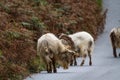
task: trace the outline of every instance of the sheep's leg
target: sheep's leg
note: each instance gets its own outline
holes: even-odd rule
[[[52,73],[52,66],[50,61],[47,65],[47,71],[48,73]]]
[[[92,57],[91,59],[91,55],[92,54],[88,53],[89,59],[89,64],[91,67],[92,63],[92,59],[91,61]]]
[[[73,64],[73,59],[71,59],[70,64],[71,67]]]
[[[74,66],[76,66],[77,65],[76,56],[74,56]]]
[[[52,62],[48,63],[50,64],[50,73],[52,73]]]
[[[116,59],[117,56],[116,49],[117,48],[113,47],[113,54]]]
[[[74,61],[74,66],[78,65],[77,64],[76,57],[75,55],[72,60],[71,58],[70,65],[71,66],[72,66]]]
[[[81,66],[83,66],[84,63],[87,55],[85,53],[82,57],[82,61],[80,65]]]
[[[115,45],[116,41],[115,39],[116,37],[114,32],[113,31],[110,35],[112,45],[113,51],[113,56],[116,57],[117,57],[116,49]],[[117,42],[117,44],[118,44],[118,43]]]
[[[53,71],[55,73],[57,73],[56,67],[55,63],[56,63],[54,58],[52,58],[52,59]]]
[[[48,64],[46,65],[47,71],[49,74],[49,65]]]

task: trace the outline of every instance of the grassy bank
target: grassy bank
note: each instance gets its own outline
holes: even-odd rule
[[[101,5],[100,1],[92,0],[77,0],[79,1],[71,0],[21,0],[1,0],[0,3],[0,80],[21,80],[25,77],[32,73],[40,72],[40,71],[44,69],[44,65],[39,65],[39,60],[36,56],[36,51],[37,39],[43,34],[47,32],[51,32],[57,35],[60,33],[64,33],[69,34],[80,31],[84,31],[83,30],[88,32],[96,39],[99,34],[103,31],[104,27],[104,25],[105,15],[101,14],[101,9],[99,5]],[[100,4],[98,5],[97,2]]]

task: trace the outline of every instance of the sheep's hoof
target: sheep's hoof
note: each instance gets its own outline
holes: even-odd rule
[[[80,66],[83,66],[83,64],[80,64]]]
[[[120,54],[119,52],[119,56],[120,58]]]
[[[89,66],[92,66],[92,64],[89,64]]]
[[[116,58],[117,58],[117,54],[115,53],[112,55]],[[119,53],[119,55],[120,55],[120,54]]]
[[[52,73],[52,71],[48,71],[48,73]]]
[[[70,66],[73,66],[73,63],[70,63]]]
[[[77,66],[77,63],[75,63],[74,66]]]
[[[74,65],[75,67],[77,64],[77,62],[75,62]]]
[[[90,62],[89,65],[92,66],[92,62]]]
[[[73,66],[71,63],[70,66]]]
[[[115,58],[117,58],[117,55],[114,55]],[[119,55],[120,57],[120,54]]]
[[[57,73],[56,69],[55,71],[54,69],[54,73]]]
[[[84,59],[80,65],[81,66],[83,66],[84,62]]]

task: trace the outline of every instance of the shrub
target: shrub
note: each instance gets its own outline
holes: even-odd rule
[[[13,31],[6,31],[4,34],[4,36],[7,37],[5,38],[9,40],[20,39],[24,39],[26,36],[19,32]]]
[[[30,30],[32,30],[43,31],[46,27],[44,23],[45,22],[42,22],[39,18],[35,17],[32,17],[30,21],[31,22],[22,22],[21,24],[26,28]]]

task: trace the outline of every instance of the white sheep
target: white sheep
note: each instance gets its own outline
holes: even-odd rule
[[[43,35],[38,39],[37,48],[37,54],[42,60],[45,64],[47,69],[47,72],[50,73],[52,72],[52,69],[54,73],[58,72],[56,71],[56,67],[55,64],[57,63],[63,67],[65,69],[67,69],[69,65],[70,59],[70,55],[72,56],[75,52],[68,49],[62,44],[61,40],[58,39],[55,35],[51,33],[48,33]]]
[[[110,33],[110,37],[113,50],[113,56],[116,57],[117,57],[116,48],[120,48],[120,27],[118,28],[113,28]]]
[[[68,35],[63,34],[58,38],[63,39],[65,39],[70,42],[71,41],[70,39],[64,37],[68,37],[72,39],[73,42],[70,43],[74,43],[74,45],[72,45],[75,51],[76,51],[80,54],[78,55],[82,57],[82,61],[80,65],[83,66],[84,62],[85,62],[86,56],[88,56],[90,60],[89,63],[89,65],[92,65],[92,60],[91,56],[94,48],[94,39],[93,38],[88,32],[82,31],[83,32],[79,32],[66,36]],[[77,65],[76,59],[75,55],[74,58],[74,65]],[[73,62],[71,62],[71,66],[72,64]]]

